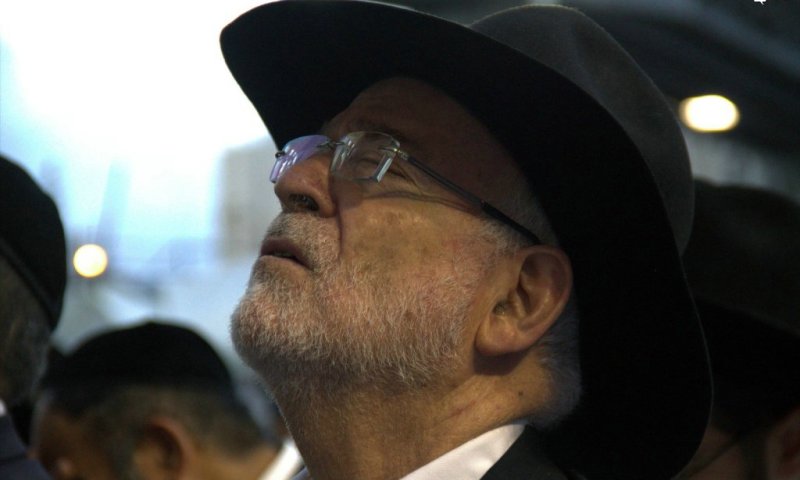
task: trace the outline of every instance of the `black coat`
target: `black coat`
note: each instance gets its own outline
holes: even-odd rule
[[[26,449],[15,431],[11,418],[6,414],[0,417],[0,480],[50,480],[50,476],[45,471],[39,463],[28,458]]]
[[[542,450],[538,436],[532,428],[526,427],[523,433],[503,456],[490,469],[482,478],[482,480],[581,480],[583,477],[564,471],[549,460]]]

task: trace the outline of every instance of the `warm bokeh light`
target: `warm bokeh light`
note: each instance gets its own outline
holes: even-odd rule
[[[685,125],[693,130],[703,132],[719,132],[731,130],[739,123],[740,115],[737,107],[731,100],[719,95],[704,95],[685,99],[680,103],[679,110],[680,118]]]
[[[108,259],[106,251],[101,246],[94,244],[84,244],[75,251],[73,258],[73,265],[77,273],[82,276],[88,278],[93,278],[102,275],[106,270],[108,263]]]

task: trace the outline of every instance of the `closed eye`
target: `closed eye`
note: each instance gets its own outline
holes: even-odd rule
[[[387,174],[409,181],[411,181],[411,177],[406,171],[403,167],[401,158],[399,156],[395,156],[395,157],[386,173]],[[396,150],[391,148],[385,148],[379,149],[384,152],[392,155],[396,154]]]

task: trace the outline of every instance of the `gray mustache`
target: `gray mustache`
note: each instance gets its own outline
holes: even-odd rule
[[[308,267],[314,271],[318,270],[321,266],[330,264],[335,258],[338,250],[337,236],[324,222],[310,215],[301,213],[280,213],[267,228],[267,237],[281,237],[292,241],[302,252],[309,264]]]

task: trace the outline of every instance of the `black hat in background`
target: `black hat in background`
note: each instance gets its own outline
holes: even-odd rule
[[[94,391],[109,392],[120,386],[145,385],[193,386],[233,394],[234,388],[229,372],[221,359],[210,345],[196,333],[184,327],[162,323],[148,322],[131,327],[108,331],[90,338],[47,372],[43,381],[43,389],[78,389],[84,387],[92,387]]]
[[[578,409],[551,434],[549,441],[560,462],[593,478],[638,479],[671,478],[693,455],[705,430],[711,399],[709,374],[703,338],[678,256],[688,239],[692,215],[692,183],[685,145],[674,117],[660,93],[617,43],[592,21],[575,10],[561,7],[528,6],[502,11],[467,27],[416,11],[373,2],[297,0],[267,4],[247,12],[225,28],[221,37],[222,51],[229,68],[279,146],[294,137],[312,133],[350,103],[365,88],[382,79],[398,76],[414,77],[440,88],[468,109],[512,152],[544,207],[560,243],[572,261],[581,318],[580,331],[584,394]]]
[[[7,259],[11,265],[18,273],[41,304],[49,319],[51,328],[55,330],[60,316],[66,283],[66,248],[63,228],[57,207],[53,201],[21,167],[0,156],[0,255]]]
[[[697,180],[695,224],[684,258],[686,271],[705,330],[717,389],[714,403],[741,429],[754,428],[760,414],[781,413],[762,410],[788,408],[800,404],[800,206],[773,192],[740,186],[719,186]]]

